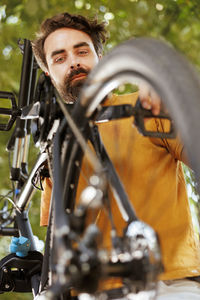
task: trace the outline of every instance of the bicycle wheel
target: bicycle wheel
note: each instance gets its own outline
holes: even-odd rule
[[[137,84],[141,80],[146,82],[152,86],[161,98],[176,123],[185,147],[187,148],[189,160],[192,167],[196,172],[198,177],[200,173],[199,155],[199,142],[198,122],[200,107],[199,93],[200,83],[198,74],[185,58],[175,51],[170,45],[154,39],[146,38],[139,38],[128,41],[117,47],[108,55],[101,60],[97,67],[90,74],[85,88],[82,94],[81,107],[83,106],[86,111],[87,116],[91,115],[95,110],[97,106],[110,91],[120,84],[120,77],[122,82],[130,81]],[[96,98],[97,93],[106,82],[107,86]]]
[[[184,232],[190,223],[189,204],[180,207],[179,199],[185,203],[186,193],[180,161],[184,144],[190,164],[194,170],[198,180],[200,173],[199,155],[200,145],[198,127],[198,120],[200,113],[200,103],[199,99],[200,83],[198,75],[190,64],[171,47],[161,42],[151,39],[140,39],[132,40],[122,44],[101,60],[97,67],[90,74],[82,94],[80,102],[76,105],[72,114],[77,127],[84,133],[86,140],[90,140],[96,154],[108,176],[108,180],[110,185],[108,193],[110,201],[106,201],[104,208],[91,213],[90,221],[97,223],[102,233],[102,244],[104,248],[110,249],[112,242],[112,234],[114,230],[119,236],[123,236],[123,231],[127,224],[138,218],[153,227],[160,237],[164,263],[167,267],[164,279],[169,275],[171,267],[174,271],[179,264],[178,257],[172,267],[169,262],[174,260],[174,252],[180,253],[182,248],[171,243],[172,231],[174,241],[177,237],[184,243],[193,241],[193,234]],[[133,125],[133,117],[127,118],[122,117],[100,125],[95,117],[100,110],[101,101],[105,107],[126,104],[136,105],[137,94],[107,97],[109,93],[122,84],[127,83],[136,84],[144,81],[151,85],[161,97],[175,123],[182,139],[171,140],[163,138],[142,137]],[[67,137],[67,146],[64,155],[69,162],[62,169],[62,174],[65,178],[67,185],[62,192],[67,200],[67,208],[74,208],[75,198],[79,198],[83,186],[90,184],[90,176],[97,170],[92,170],[91,166],[85,167],[89,157],[84,158],[81,168],[81,153],[85,149],[80,150],[76,137],[69,138],[69,131]],[[164,122],[155,119],[148,121],[148,126],[155,131],[162,131],[169,126]],[[126,203],[132,203],[126,208],[121,198],[122,195]],[[132,205],[136,212],[128,213]],[[193,251],[199,250],[197,244],[195,244]],[[96,126],[101,135],[95,134]],[[167,224],[170,216],[172,223]],[[94,138],[90,138],[93,131]],[[76,180],[73,174],[77,174]],[[175,232],[178,226],[180,230]],[[178,224],[177,219],[182,221]],[[183,259],[188,259],[187,255]],[[186,221],[182,218],[183,214]]]

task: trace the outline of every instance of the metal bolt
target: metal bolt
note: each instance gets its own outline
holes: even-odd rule
[[[92,129],[93,125],[93,121],[89,121],[89,125]]]
[[[10,285],[9,284],[5,284],[5,288],[8,289],[10,288]]]
[[[72,264],[72,265],[69,266],[69,271],[71,274],[75,274],[79,271],[78,270],[77,266]]]
[[[87,263],[83,263],[81,266],[82,270],[84,273],[88,273],[90,270],[90,265]]]
[[[5,273],[9,273],[8,272],[7,268],[3,268],[3,272]]]
[[[78,160],[76,162],[75,160],[75,164],[78,168],[80,165],[80,164]]]
[[[90,183],[95,186],[98,186],[100,184],[100,180],[99,176],[95,175],[94,175],[90,177]]]

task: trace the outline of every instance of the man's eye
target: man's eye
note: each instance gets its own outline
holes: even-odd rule
[[[59,57],[55,59],[55,62],[58,63],[62,63],[63,62],[65,58],[63,57]]]
[[[86,50],[80,50],[79,53],[80,55],[84,55],[88,54],[88,51]]]

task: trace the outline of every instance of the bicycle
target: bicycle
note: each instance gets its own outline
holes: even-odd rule
[[[15,216],[10,220],[14,223],[14,227],[1,226],[1,235],[22,236],[29,239],[24,241],[25,249],[16,247],[16,253],[10,254],[0,261],[1,292],[12,291],[26,292],[33,290],[33,296],[38,299],[68,299],[72,297],[70,293],[72,288],[81,293],[93,294],[97,297],[105,297],[105,293],[98,292],[98,282],[105,277],[123,277],[125,284],[121,296],[141,290],[154,290],[158,276],[163,269],[159,242],[156,234],[152,228],[138,219],[122,183],[100,137],[97,127],[99,123],[123,119],[134,119],[135,124],[142,134],[155,138],[174,138],[174,126],[167,132],[154,132],[146,130],[144,119],[154,117],[151,112],[142,108],[138,101],[135,105],[125,103],[108,106],[100,105],[111,91],[121,84],[147,82],[158,92],[171,115],[172,119],[165,112],[156,117],[168,119],[172,126],[175,120],[188,154],[190,163],[196,174],[197,182],[200,174],[200,167],[198,156],[200,147],[198,136],[198,120],[200,113],[199,93],[200,89],[199,77],[191,66],[169,46],[153,39],[139,38],[124,43],[110,52],[89,75],[78,102],[73,105],[65,105],[47,78],[42,74],[39,78],[36,88],[37,67],[31,49],[30,42],[26,40],[21,48],[24,54],[19,102],[17,107],[13,93],[1,92],[0,97],[8,99],[12,102],[12,109],[0,108],[0,114],[12,116],[7,124],[1,124],[0,130],[9,130],[16,120],[16,130],[7,148],[14,151],[11,177],[15,184],[14,204]],[[44,256],[37,251],[28,217],[28,206],[37,178],[51,176],[54,184]],[[99,247],[99,238],[102,234],[93,222],[86,227],[86,218],[88,211],[97,212],[102,207],[106,208],[111,225],[112,252]],[[25,159],[30,131],[30,120],[33,120],[33,135],[35,143],[40,146],[40,154],[31,172],[27,174]],[[91,177],[87,179],[88,184],[81,196],[80,206],[76,205],[76,197],[83,155],[88,160],[93,170]],[[119,236],[114,223],[109,199],[112,190],[118,204],[120,212],[127,225],[123,235]],[[169,77],[172,65],[174,71],[173,76]],[[152,58],[160,56],[160,60],[157,62]],[[48,160],[48,171],[45,165]],[[112,298],[112,294],[106,296]]]

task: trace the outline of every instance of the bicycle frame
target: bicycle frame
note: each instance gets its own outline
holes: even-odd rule
[[[16,117],[20,114],[20,110],[24,107],[26,107],[32,104],[34,99],[35,88],[37,73],[37,66],[34,60],[30,41],[24,39],[24,43],[20,44],[20,48],[23,54],[22,68],[20,86],[18,106],[16,106],[14,94],[1,92],[1,98],[11,99],[12,103],[12,112],[9,110],[1,109],[1,113],[5,115],[11,115],[8,125],[0,129],[5,130],[9,130],[16,118],[17,118],[15,130],[7,146],[7,151],[13,151],[13,161],[11,171],[11,179],[15,184],[15,193],[14,197],[16,216],[14,227],[1,227],[1,235],[8,235],[8,231],[10,236],[24,236],[30,240],[30,251],[37,251],[32,229],[28,217],[28,205],[31,199],[34,189],[32,182],[32,180],[38,168],[43,164],[47,157],[45,153],[41,153],[29,177],[27,168],[28,164],[28,152],[30,136],[30,120],[23,120]],[[36,272],[31,279],[31,286],[34,297],[39,292],[39,273]],[[15,289],[18,291],[23,290],[23,283],[19,282]],[[12,290],[12,286],[7,283],[4,287],[6,292]],[[7,262],[12,264],[15,259],[9,256]],[[26,268],[26,262],[29,269],[30,267],[28,260],[24,263],[24,268]],[[16,264],[20,263],[20,259],[16,258]],[[35,261],[37,266],[38,261]]]
[[[132,82],[134,77],[129,72],[118,74],[113,84],[112,77],[96,81],[91,88],[85,89],[80,102],[74,105],[71,115],[67,108],[57,94],[58,110],[54,92],[50,83],[39,79],[39,84],[43,89],[39,96],[46,98],[44,102],[34,102],[34,98],[38,100],[35,92],[37,69],[32,52],[30,42],[25,40],[23,48],[23,62],[18,107],[13,101],[13,111],[1,111],[8,115],[12,115],[12,123],[17,119],[16,128],[7,148],[13,151],[13,162],[10,176],[15,183],[15,203],[17,228],[1,228],[1,234],[19,235],[26,237],[31,241],[30,251],[35,253],[36,257],[31,253],[24,260],[24,267],[28,266],[31,270],[34,269],[34,263],[30,266],[30,260],[35,261],[37,268],[31,272],[31,286],[33,290],[33,295],[36,296],[40,290],[40,278],[42,258],[38,255],[30,223],[28,217],[28,206],[35,188],[32,183],[36,173],[45,162],[53,157],[54,197],[53,201],[56,233],[54,237],[59,249],[53,249],[57,259],[56,268],[56,279],[45,295],[48,300],[65,292],[72,284],[76,284],[77,274],[69,280],[65,278],[66,271],[63,267],[63,262],[66,258],[66,253],[71,251],[78,256],[72,246],[72,239],[70,235],[74,233],[69,215],[65,213],[64,208],[73,210],[76,189],[70,193],[68,188],[73,177],[78,178],[79,174],[70,170],[70,164],[81,163],[83,152],[87,156],[97,175],[102,179],[100,186],[103,196],[106,192],[106,188],[109,183],[118,195],[120,211],[126,222],[130,225],[135,221],[138,231],[143,233],[145,227],[155,244],[151,247],[158,257],[151,275],[153,279],[161,270],[160,252],[155,233],[147,226],[140,223],[121,183],[103,145],[99,144],[109,170],[105,173],[103,163],[86,145],[89,138],[88,129],[88,119],[97,122],[102,120],[123,118],[135,116],[137,125],[143,133],[155,137],[159,136],[158,133],[146,132],[144,126],[144,117],[152,117],[152,114],[145,110],[138,104],[134,108],[130,105],[115,107],[98,112],[96,119],[93,117],[98,106],[104,97],[116,86],[127,81]],[[30,132],[30,119],[40,119],[42,114],[43,122],[37,142],[40,146],[41,152],[29,176],[27,169],[27,160]],[[114,265],[110,262],[102,266],[103,272],[115,276],[131,274],[130,266],[121,264]],[[63,180],[61,172],[61,162],[60,153],[63,131],[70,134],[65,151],[64,160],[68,174],[68,181]],[[8,256],[8,261],[13,260],[19,264],[22,263],[20,259],[13,256]],[[1,93],[1,97],[13,100],[13,95]],[[91,127],[92,132],[97,140],[101,140],[95,130],[95,126]],[[65,208],[62,201],[63,192],[68,201]],[[98,248],[91,249],[97,261]],[[143,268],[142,261],[136,262],[137,268]],[[54,153],[48,143],[53,140],[54,144]],[[165,137],[172,137],[173,130],[169,131]],[[130,263],[134,270],[135,260],[131,258]],[[169,118],[164,114],[160,114],[159,118]],[[5,259],[3,267],[5,268],[7,263]],[[82,115],[88,117],[83,120]],[[92,238],[89,232],[87,237]],[[101,263],[98,259],[97,265]],[[145,280],[141,275],[140,279]],[[8,130],[7,126],[4,130]]]

